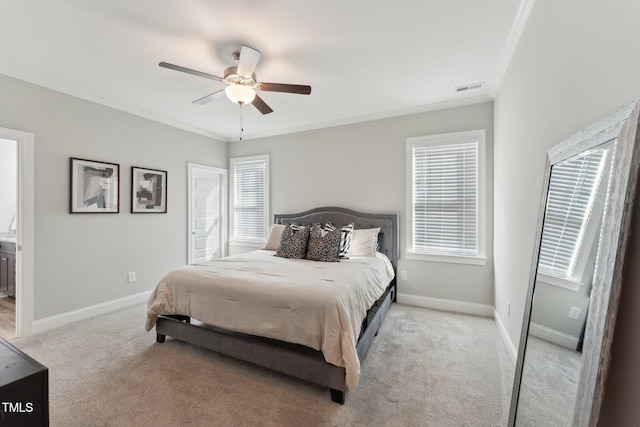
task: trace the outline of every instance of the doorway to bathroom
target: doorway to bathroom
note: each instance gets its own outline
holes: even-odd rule
[[[13,171],[5,177],[3,172],[1,176],[0,188],[5,180],[12,183],[6,185],[5,196],[0,213],[0,237],[0,276],[0,290],[8,320],[11,312],[14,324],[10,325],[10,321],[0,317],[0,323],[8,325],[8,331],[13,331],[12,336],[17,338],[32,335],[34,331],[34,220],[35,215],[34,204],[35,200],[34,165],[34,135],[28,132],[0,127],[0,138],[6,151],[0,152],[1,170],[6,167]],[[0,338],[4,334],[0,330]]]
[[[10,340],[16,337],[16,306],[15,302],[16,290],[16,246],[17,238],[16,234],[17,180],[17,141],[0,137],[0,338]]]

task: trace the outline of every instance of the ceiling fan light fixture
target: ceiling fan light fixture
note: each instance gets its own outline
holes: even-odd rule
[[[254,99],[256,95],[255,89],[249,86],[244,85],[240,84],[233,84],[228,86],[224,89],[225,93],[230,100],[235,103],[241,105],[251,103]]]

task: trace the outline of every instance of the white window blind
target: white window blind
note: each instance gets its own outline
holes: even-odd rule
[[[268,161],[266,157],[248,159],[233,159],[231,165],[233,178],[233,239],[238,240],[261,242],[265,242],[267,237],[268,215]]]
[[[602,175],[607,149],[600,149],[573,158],[553,166],[550,179],[547,204],[541,242],[538,267],[539,272],[553,276],[572,280],[577,260],[579,256],[588,221],[591,213],[598,185]]]
[[[478,256],[478,148],[479,142],[477,138],[468,139],[463,142],[449,143],[417,143],[413,145],[413,158],[412,227],[413,251],[417,253],[463,256]]]

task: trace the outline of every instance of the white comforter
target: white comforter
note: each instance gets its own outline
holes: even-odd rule
[[[304,345],[322,351],[327,362],[345,368],[347,385],[352,391],[357,387],[360,371],[360,365],[356,347],[361,325],[368,309],[383,293],[394,274],[388,258],[381,254],[376,257],[359,257],[332,263],[274,257],[274,251],[260,250],[200,264],[186,266],[170,271],[159,283],[149,298],[146,330],[152,330],[158,315],[171,314],[186,315],[205,323],[230,330]]]

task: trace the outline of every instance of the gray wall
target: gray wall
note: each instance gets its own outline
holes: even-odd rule
[[[495,102],[495,209],[495,306],[514,344],[518,343],[532,252],[546,150],[640,94],[640,57],[638,53],[640,34],[640,2],[617,0],[538,0],[535,5]],[[640,350],[640,311],[636,309],[640,301],[640,272],[637,266],[640,255],[640,225],[637,221],[629,258],[632,269],[627,275],[614,342],[614,350],[605,399],[603,426],[636,425],[640,419],[640,407],[637,402],[640,385],[640,366],[636,360]],[[511,318],[507,314],[506,300],[511,300]],[[635,213],[640,216],[640,204]]]
[[[401,258],[398,269],[407,271],[408,281],[399,281],[399,292],[419,296],[453,300],[493,306],[492,212],[493,102],[479,104],[286,135],[231,143],[229,149],[230,158],[261,154],[270,154],[270,193],[271,213],[291,213],[322,206],[340,206],[368,212],[393,212],[401,214]],[[485,266],[405,260],[406,239],[404,234],[405,204],[405,154],[406,138],[411,137],[469,130],[487,129],[487,250],[488,258]],[[231,246],[231,254],[243,249]]]
[[[197,162],[219,167],[227,167],[227,144],[214,140],[14,79],[0,75],[0,127],[34,133],[35,144],[35,231],[34,316],[36,320],[124,297],[152,289],[166,270],[187,263],[187,162]],[[69,157],[120,163],[120,214],[69,214]],[[168,214],[130,214],[131,166],[162,169],[168,171]],[[127,283],[127,274],[130,270],[137,272],[137,283]]]

